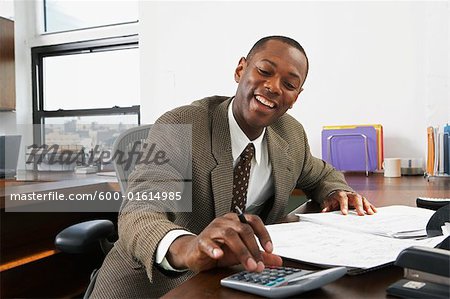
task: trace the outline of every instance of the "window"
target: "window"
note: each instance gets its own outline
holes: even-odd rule
[[[45,144],[46,140],[55,140],[55,130],[50,128],[58,125],[69,135],[73,135],[73,131],[82,124],[89,124],[90,130],[102,131],[103,136],[114,136],[122,130],[140,123],[139,88],[139,56],[137,36],[123,37],[39,47],[32,48],[33,98],[33,123],[41,125],[39,131],[34,134],[36,144]],[[80,129],[89,139],[92,134],[84,129]],[[67,138],[58,133],[60,137],[68,142]],[[83,146],[88,147],[85,142]]]
[[[138,62],[139,60],[137,47],[112,51],[97,51],[85,50],[80,54],[43,57],[43,80],[44,110],[99,108],[111,106],[111,102],[117,106],[124,107],[139,104],[138,78],[139,70]]]
[[[138,18],[138,1],[134,0],[123,0],[119,1],[101,0],[91,1],[57,0],[44,0],[44,24],[45,32],[56,32],[89,28],[110,25],[137,22]]]

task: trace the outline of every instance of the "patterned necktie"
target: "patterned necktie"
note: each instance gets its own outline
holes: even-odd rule
[[[245,210],[247,195],[251,164],[251,161],[254,155],[255,151],[254,145],[250,142],[240,155],[240,159],[236,165],[234,169],[233,186],[233,195],[231,207],[231,211],[235,213],[235,206],[239,207],[242,211],[246,211]]]

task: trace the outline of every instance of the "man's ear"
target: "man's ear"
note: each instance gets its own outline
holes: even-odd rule
[[[241,57],[239,61],[238,65],[235,70],[235,74],[234,75],[236,83],[239,83],[241,77],[244,70],[246,66],[247,62],[245,58],[246,57]]]
[[[290,109],[292,109],[294,104],[296,103],[300,95],[303,90],[303,88],[301,87],[299,92],[295,100],[291,105],[289,108]]]

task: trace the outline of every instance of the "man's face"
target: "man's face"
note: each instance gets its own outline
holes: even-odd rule
[[[249,60],[242,58],[235,72],[235,80],[239,83],[236,94],[233,110],[234,115],[242,130],[250,137],[256,137],[259,135],[254,136],[250,136],[261,132],[263,128],[272,124],[284,114],[295,102],[302,89],[301,87],[306,77],[307,64],[306,57],[297,49],[287,44],[277,40],[270,40],[265,43],[261,49],[257,50]]]

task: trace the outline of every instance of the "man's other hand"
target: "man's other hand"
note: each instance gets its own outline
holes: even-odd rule
[[[371,215],[377,212],[375,206],[368,201],[365,197],[357,193],[339,190],[332,193],[324,200],[322,212],[328,212],[340,209],[343,215],[348,215],[348,207],[354,207],[358,215],[363,216],[366,214]]]
[[[244,224],[239,221],[237,214],[233,213],[229,213],[221,217],[215,219],[197,236],[187,235],[177,238],[170,247],[167,256],[169,263],[176,268],[188,268],[193,271],[197,272],[206,270],[217,267],[224,267],[238,264],[242,264],[247,271],[260,272],[268,265],[281,266],[283,261],[279,256],[272,254],[273,246],[269,235],[262,221],[258,216],[247,214],[245,216],[248,224]],[[255,238],[255,234],[264,250],[260,251]]]

